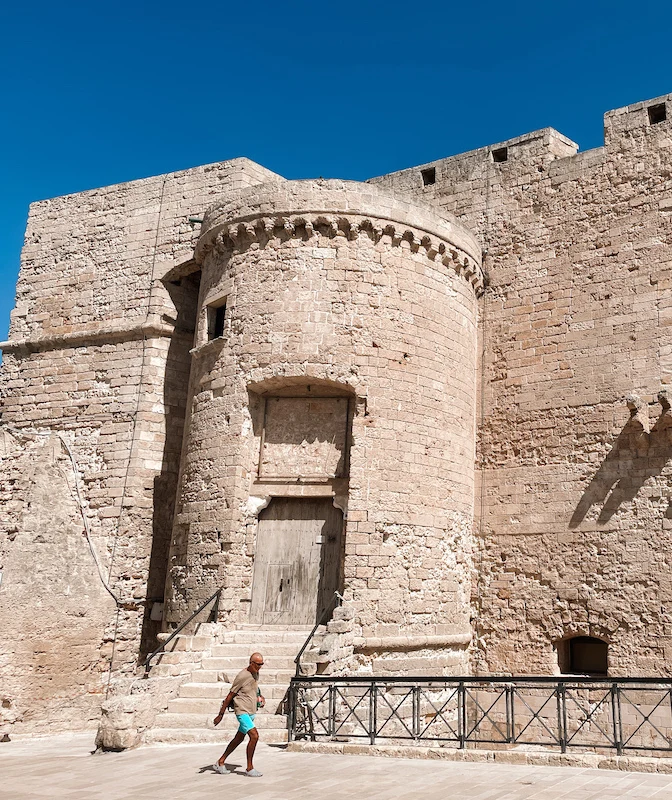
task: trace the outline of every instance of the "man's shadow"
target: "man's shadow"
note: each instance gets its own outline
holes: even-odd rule
[[[658,397],[662,407],[662,413],[652,428],[648,431],[647,408],[639,399],[633,396],[626,398],[630,412],[630,417],[616,439],[613,446],[584,492],[569,522],[569,529],[576,529],[583,521],[592,506],[602,506],[597,520],[598,524],[606,524],[623,503],[633,500],[648,479],[659,476],[672,456],[672,415],[667,393],[661,392]],[[672,503],[665,515],[672,514]]]
[[[217,774],[213,764],[209,764],[199,768],[199,774],[210,772]],[[235,773],[237,770],[242,769],[242,764],[233,764],[227,763],[226,767],[230,773]],[[242,774],[241,772],[237,774]]]

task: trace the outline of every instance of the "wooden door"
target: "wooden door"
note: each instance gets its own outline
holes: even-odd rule
[[[266,573],[265,611],[272,615],[289,613],[292,609],[292,594],[294,586],[294,575],[293,564],[268,564]]]
[[[257,533],[250,621],[263,624],[311,625],[315,623],[339,586],[343,516],[329,498],[312,499],[276,498],[260,513]]]

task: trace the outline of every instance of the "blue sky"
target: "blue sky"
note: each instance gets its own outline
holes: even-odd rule
[[[289,178],[318,176],[363,179],[499,141],[545,126],[553,126],[587,149],[601,145],[603,112],[672,91],[669,33],[672,23],[672,3],[660,1],[631,3],[588,0],[584,3],[399,1],[218,3],[152,2],[5,3],[0,14],[0,73],[2,77],[0,140],[0,339],[6,338],[28,205],[36,200],[244,155]]]

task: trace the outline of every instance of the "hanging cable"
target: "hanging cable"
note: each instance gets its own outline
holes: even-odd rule
[[[79,485],[80,470],[71,447],[61,433],[53,431],[46,432],[34,431],[27,431],[23,429],[17,429],[12,426],[4,425],[4,427],[12,436],[29,440],[39,437],[47,438],[53,436],[57,437],[68,455],[71,463],[74,475],[74,493],[83,522],[85,536],[100,579],[105,589],[119,607],[120,601],[110,587],[105,577],[103,568],[93,542],[89,523]]]
[[[142,393],[142,386],[145,370],[147,337],[143,332],[142,345],[142,354],[136,404],[132,417],[133,418],[129,451],[129,456],[125,472],[121,500],[120,512],[116,524],[107,580],[111,582],[113,564],[115,560],[123,510],[128,486],[128,482],[136,441],[136,435],[137,423]],[[159,208],[151,266],[149,291],[145,316],[145,325],[148,321],[151,313],[153,294],[154,277],[164,198],[167,177],[163,177],[159,201]]]
[[[121,521],[128,485],[128,481],[135,448],[137,426],[141,400],[146,358],[147,338],[143,332],[141,363],[136,403],[133,418],[128,460],[125,472],[119,513],[116,524],[108,573],[108,583],[112,578],[112,571],[116,554],[121,525]],[[149,319],[152,307],[155,270],[167,176],[164,175],[159,200],[159,207],[151,266],[149,288],[145,318],[145,324]],[[115,618],[105,696],[109,697],[119,627],[121,604],[118,604]]]

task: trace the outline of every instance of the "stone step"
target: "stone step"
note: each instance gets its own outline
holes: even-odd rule
[[[215,708],[215,713],[174,713],[164,712],[156,716],[156,727],[166,729],[182,728],[199,729],[210,729],[215,730],[213,720],[218,709]],[[286,716],[282,714],[261,713],[255,717],[255,725],[260,730],[267,729],[279,729],[286,728],[287,722]],[[232,731],[238,728],[238,723],[235,714],[226,712],[217,730]]]
[[[246,668],[249,664],[249,656],[210,656],[203,659],[201,663],[203,669],[214,669],[238,672]],[[272,656],[264,655],[264,665],[259,672],[261,681],[268,672],[283,670],[295,670],[295,664],[292,656]]]
[[[217,636],[225,632],[225,628],[219,623],[204,622],[196,624],[195,635],[212,637]]]
[[[153,661],[153,665],[168,665],[187,664],[196,665],[201,662],[202,655],[202,651],[197,652],[187,651],[167,651],[156,657]]]
[[[204,683],[214,683],[221,682],[229,684],[235,678],[236,670],[228,671],[199,669],[192,671],[189,682]],[[279,678],[268,673],[261,676],[260,683],[261,686],[277,685],[288,685],[291,677],[294,677],[295,671],[282,671]],[[314,668],[311,672],[311,665],[303,665],[303,674],[307,675],[314,674]],[[167,672],[166,675],[177,674],[183,674],[176,672]],[[179,667],[166,667],[167,670],[173,669],[177,670]],[[220,675],[223,678],[220,682]]]
[[[233,734],[232,730],[215,729],[211,730],[201,728],[195,729],[181,728],[155,728],[146,732],[145,739],[146,744],[211,743],[221,745],[222,752]],[[287,730],[273,729],[266,729],[259,735],[262,742],[269,744],[281,744],[287,742]],[[245,743],[238,749],[244,754]]]
[[[212,643],[212,637],[203,635],[184,635],[180,634],[166,646],[166,651],[172,652],[176,651],[201,652],[209,648]]]
[[[220,672],[216,670],[206,670],[200,669],[192,672],[191,675],[190,683],[206,683],[223,685],[228,689],[230,685],[230,681],[219,681]]]
[[[222,698],[205,698],[180,697],[170,700],[168,704],[167,713],[198,714],[206,714],[214,716],[218,711],[221,705]],[[278,698],[271,698],[265,695],[264,696],[267,702],[265,707],[256,713],[263,715],[273,715],[277,713],[278,707],[282,701],[282,697]]]
[[[226,697],[231,685],[225,682],[205,683],[192,682],[183,684],[179,688],[179,697],[190,698],[216,700],[220,700]],[[285,695],[288,687],[284,685],[266,685],[262,684],[261,687],[263,695],[267,700],[274,699],[282,699]]]
[[[306,632],[306,636],[312,629],[312,625],[308,626],[303,624],[289,625],[284,624],[272,625],[261,625],[258,623],[240,623],[237,629],[247,631],[258,631],[262,630],[270,632]]]
[[[150,674],[151,677],[167,677],[184,676],[194,674],[194,669],[196,665],[192,664],[177,664],[175,665],[167,664],[157,665],[152,667]]]
[[[250,643],[242,643],[230,642],[232,643],[219,644],[213,645],[210,650],[211,657],[242,658],[249,662],[249,658],[255,650],[255,646]],[[300,648],[296,643],[273,642],[263,643],[262,652],[265,660],[269,661],[277,656],[284,656],[294,658],[297,654]]]
[[[298,644],[297,651],[301,647],[311,630],[293,631],[282,630],[276,631],[265,629],[263,630],[243,630],[227,631],[219,640],[220,645],[228,642],[237,643],[247,643],[259,648],[261,650],[264,643],[294,643]]]
[[[260,685],[269,684],[289,683],[295,672],[293,662],[289,667],[277,669],[273,668],[267,670],[265,666],[260,673],[259,681]],[[235,677],[245,666],[228,666],[225,659],[204,658],[202,662],[202,671],[205,672],[226,673],[228,681],[232,681]],[[195,670],[196,673],[201,670]]]

